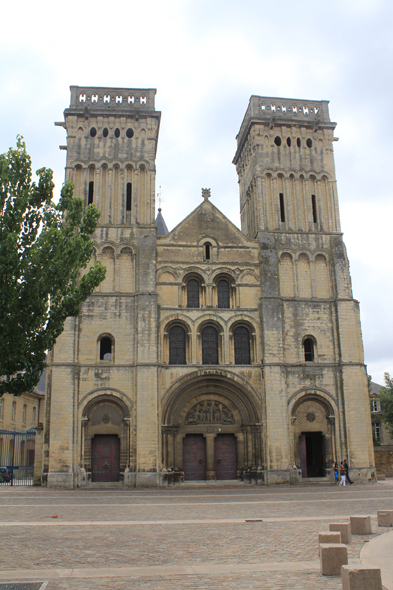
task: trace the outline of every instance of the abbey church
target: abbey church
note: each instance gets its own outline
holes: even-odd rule
[[[95,482],[112,482],[131,487],[161,486],[196,480],[239,480],[260,485],[301,482],[304,478],[329,478],[334,461],[348,458],[354,481],[374,478],[374,461],[368,391],[358,303],[353,297],[347,256],[341,232],[333,150],[335,124],[329,120],[328,102],[251,96],[237,136],[237,147],[233,161],[239,177],[241,231],[215,207],[208,188],[203,189],[200,205],[170,232],[160,211],[155,210],[155,164],[161,113],[155,109],[155,89],[72,87],[70,104],[60,124],[67,133],[65,178],[75,184],[75,195],[102,211],[94,237],[96,259],[108,268],[104,282],[82,306],[79,317],[69,319],[48,360],[44,433],[43,484],[54,487],[93,486]]]

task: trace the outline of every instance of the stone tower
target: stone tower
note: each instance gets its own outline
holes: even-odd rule
[[[333,149],[335,123],[330,121],[327,101],[310,101],[252,96],[237,138],[237,149],[234,161],[239,177],[242,232],[260,242],[262,288],[261,311],[266,419],[265,439],[267,468],[273,479],[295,461],[307,475],[307,454],[311,471],[311,453],[322,451],[326,457],[350,457],[350,463],[367,477],[374,462],[370,432],[369,407],[358,303],[353,299],[348,261],[340,227]]]
[[[155,110],[155,89],[98,88],[72,86],[70,107],[64,111],[64,122],[56,124],[65,127],[67,134],[66,178],[75,184],[74,195],[83,197],[85,206],[94,203],[102,214],[94,236],[95,255],[107,268],[106,279],[83,306],[79,318],[68,318],[64,332],[51,352],[47,393],[44,475],[49,485],[73,486],[84,483],[85,456],[98,456],[111,437],[117,437],[121,445],[110,450],[120,471],[130,473],[127,477],[154,483],[157,476],[157,355],[156,338],[157,324],[155,194],[155,162],[161,113]],[[92,439],[96,438],[97,449],[92,449]],[[101,427],[97,437],[97,423]],[[120,362],[113,364],[117,356]]]

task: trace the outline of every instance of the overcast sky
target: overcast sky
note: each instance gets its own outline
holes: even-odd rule
[[[65,131],[52,123],[62,120],[62,112],[69,104],[69,85],[157,88],[156,108],[162,112],[157,162],[157,188],[162,187],[164,217],[170,230],[201,202],[201,187],[212,188],[212,200],[235,224],[240,225],[237,176],[232,161],[236,146],[235,140],[251,94],[330,101],[330,118],[337,122],[335,152],[342,228],[351,266],[354,297],[360,301],[366,365],[374,381],[382,383],[384,370],[393,373],[392,250],[392,223],[393,107],[392,92],[393,6],[391,0],[334,0],[326,1],[288,0],[208,0],[93,1],[73,0],[66,2],[20,0],[2,4],[0,47],[0,153],[14,145],[17,133],[24,135],[35,169],[47,165],[54,170],[57,194],[63,181],[66,152],[57,147],[65,142]]]

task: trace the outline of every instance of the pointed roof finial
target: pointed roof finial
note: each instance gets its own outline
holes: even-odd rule
[[[211,189],[202,188],[202,196],[205,202],[208,202],[208,200],[211,196]]]

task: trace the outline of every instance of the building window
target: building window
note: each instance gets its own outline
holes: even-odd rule
[[[186,364],[186,333],[183,327],[179,326],[173,326],[169,331],[169,364]]]
[[[230,308],[230,289],[228,281],[222,279],[217,282],[217,290],[218,308]]]
[[[371,403],[371,411],[373,412],[377,412],[378,410],[378,404],[376,400],[372,400]]]
[[[208,242],[204,244],[204,257],[206,261],[210,261],[211,260],[212,248],[210,243]]]
[[[3,420],[4,407],[3,404],[3,398],[0,398],[0,420]]]
[[[218,365],[218,334],[217,329],[211,326],[206,326],[202,331],[202,364],[207,364]]]
[[[195,279],[190,279],[187,283],[187,307],[190,308],[198,308],[200,307],[199,300],[199,282]]]
[[[314,195],[312,195],[312,210],[313,220],[314,224],[316,224],[318,220],[317,213],[316,196]]]
[[[279,194],[280,204],[280,220],[281,222],[285,222],[285,209],[284,198],[284,194],[282,193]]]
[[[93,204],[94,194],[94,182],[92,181],[89,182],[88,191],[88,205],[89,205]]]
[[[304,357],[306,362],[313,362],[314,360],[314,341],[310,338],[306,338],[304,341],[303,345],[304,349]]]
[[[129,181],[126,186],[126,211],[131,211],[132,199],[132,185]]]
[[[26,404],[23,405],[22,414],[22,424],[26,425],[26,414],[27,408]]]
[[[14,401],[12,402],[11,415],[11,421],[14,422],[15,422],[16,412],[16,402]]]
[[[99,355],[100,361],[112,361],[113,359],[113,341],[110,337],[106,336],[100,338],[99,345]]]
[[[250,334],[248,329],[243,326],[238,326],[234,331],[234,342],[235,364],[238,365],[251,364],[250,343]]]
[[[373,425],[373,430],[374,440],[379,443],[381,440],[381,423],[379,422],[374,422]]]
[[[35,426],[36,426],[37,422],[36,411],[36,407],[33,407],[32,416],[32,425]]]

